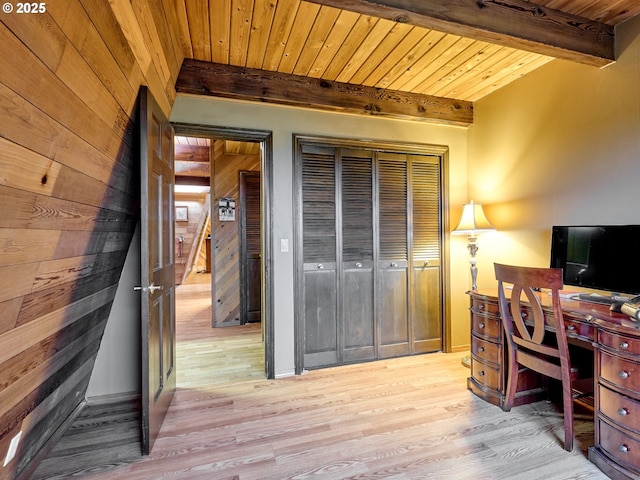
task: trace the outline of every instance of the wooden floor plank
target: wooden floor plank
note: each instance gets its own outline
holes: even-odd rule
[[[608,478],[587,460],[587,447],[593,443],[593,418],[577,411],[575,424],[576,444],[573,453],[563,450],[563,417],[554,404],[543,402],[517,407],[508,413],[475,397],[465,386],[470,371],[461,365],[460,354],[436,353],[311,371],[299,376],[272,380],[265,379],[260,324],[210,330],[210,276],[200,274],[178,288],[178,389],[151,456],[99,465],[51,477],[42,476],[33,478],[75,478],[137,480],[154,478],[255,480],[296,478],[347,479],[485,479],[596,480]],[[115,421],[124,412],[105,411]]]

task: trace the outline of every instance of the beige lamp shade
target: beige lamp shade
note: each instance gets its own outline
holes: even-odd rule
[[[481,204],[477,204],[472,201],[470,203],[463,206],[463,211],[461,219],[457,227],[452,233],[457,234],[464,234],[473,236],[477,233],[482,232],[495,231],[495,229],[488,220],[485,215]]]

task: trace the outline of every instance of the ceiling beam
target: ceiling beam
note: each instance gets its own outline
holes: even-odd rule
[[[315,3],[351,11],[366,15],[422,27],[513,48],[599,67],[605,66],[615,61],[614,40],[614,28],[606,24],[541,6],[526,0],[319,0],[307,0]]]
[[[195,177],[183,175],[175,175],[175,185],[200,186],[210,186],[210,177]]]
[[[466,126],[473,123],[473,107],[471,102],[350,84],[275,72],[185,59],[176,83],[176,91],[180,93],[220,97],[287,105],[356,114],[371,115],[398,119],[428,121]]]
[[[179,160],[174,157],[174,170],[176,175],[194,176],[205,177],[210,177],[210,167],[209,163],[200,162],[186,161]]]
[[[198,162],[208,163],[210,160],[210,148],[207,146],[198,146],[179,144],[175,144],[174,149],[174,160]]]

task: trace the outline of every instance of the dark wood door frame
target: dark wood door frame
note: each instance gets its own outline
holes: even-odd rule
[[[174,130],[176,135],[186,135],[223,140],[230,140],[261,143],[261,170],[262,180],[261,187],[263,228],[262,261],[263,294],[262,313],[265,350],[265,374],[268,379],[275,379],[274,350],[275,327],[274,322],[274,287],[273,276],[274,256],[272,236],[273,226],[273,145],[272,131],[242,129],[219,126],[202,125],[183,123],[173,123]]]

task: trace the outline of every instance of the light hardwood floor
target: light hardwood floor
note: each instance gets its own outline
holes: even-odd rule
[[[225,329],[224,336],[212,340],[212,350],[219,342],[234,344],[248,353],[245,361],[217,360],[217,364],[196,360],[209,354],[191,346],[191,342],[202,342],[198,325],[205,329],[209,316],[205,301],[197,298],[210,291],[195,282],[179,288],[179,295],[189,297],[181,306],[194,310],[187,326],[179,326],[178,364],[189,362],[178,375],[179,387],[151,455],[124,466],[107,465],[83,472],[82,478],[103,479],[276,479],[521,479],[534,480],[603,479],[608,478],[586,459],[586,449],[593,441],[593,422],[590,415],[578,414],[576,420],[576,445],[573,452],[564,452],[562,418],[553,405],[543,402],[515,408],[509,414],[477,398],[465,388],[469,370],[460,364],[461,355],[437,353],[312,371],[301,376],[270,380],[264,379],[259,325]],[[219,376],[222,366],[239,363],[247,369],[233,368]]]
[[[211,329],[211,274],[198,273],[190,275],[185,283],[177,288],[176,296],[177,314],[176,336],[177,344],[176,349],[177,381],[178,388],[186,388],[225,383],[235,383],[265,378],[264,367],[264,350],[262,344],[261,324],[248,324],[241,326]]]

